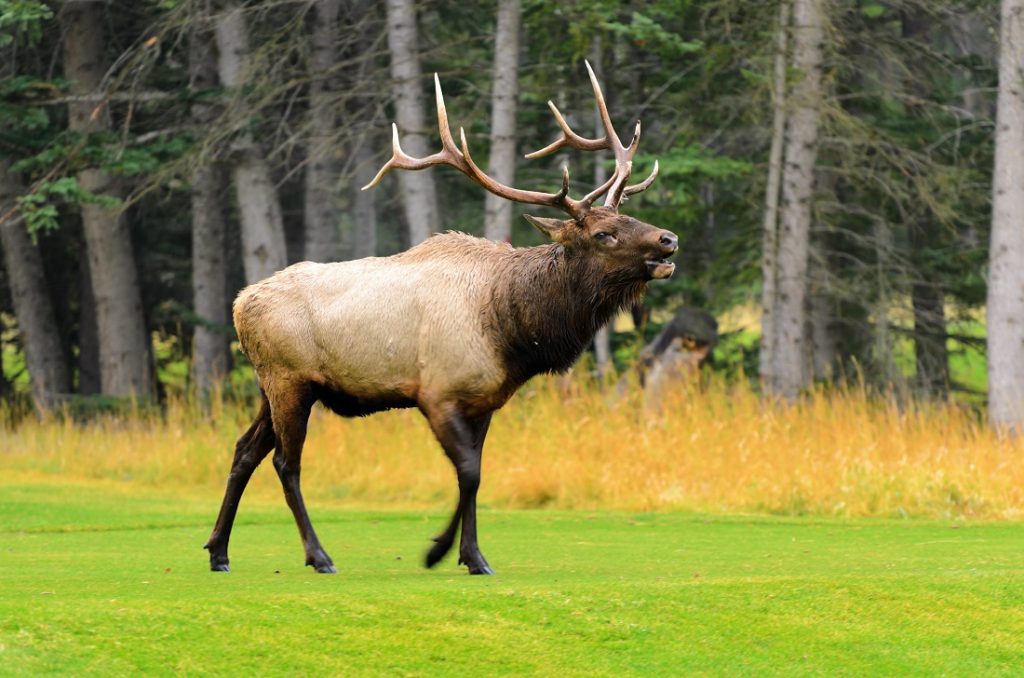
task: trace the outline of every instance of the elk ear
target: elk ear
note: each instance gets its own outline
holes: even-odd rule
[[[528,222],[553,241],[560,243],[564,240],[567,226],[571,223],[570,221],[551,218],[537,217],[527,214],[523,214]]]

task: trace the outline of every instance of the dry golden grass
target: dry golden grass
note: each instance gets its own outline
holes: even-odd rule
[[[703,389],[683,388],[663,399],[654,412],[635,391],[628,397],[562,379],[548,378],[534,381],[495,416],[485,450],[481,504],[500,507],[538,507],[765,512],[799,514],[1019,518],[1024,510],[1024,441],[1000,438],[979,422],[976,415],[952,405],[903,405],[870,397],[857,390],[814,394],[796,407],[765,403],[747,386],[715,382]],[[84,425],[65,419],[30,420],[0,430],[0,469],[13,472],[118,480],[169,488],[193,489],[219,497],[227,473],[235,438],[245,429],[255,408],[218,402],[208,417],[186,404],[175,403],[164,414],[111,418]],[[456,498],[454,473],[417,411],[398,411],[358,420],[343,420],[318,408],[311,421],[303,468],[306,497],[380,506],[446,506]],[[272,497],[281,493],[270,463],[256,473],[249,492]]]

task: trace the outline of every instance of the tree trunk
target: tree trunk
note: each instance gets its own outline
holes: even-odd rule
[[[364,83],[375,81],[375,60],[367,56],[361,60],[354,85],[356,89],[365,93],[356,97],[353,103],[354,109],[359,112],[358,123],[364,132],[353,136],[350,150],[353,175],[351,182],[351,215],[352,221],[351,246],[347,248],[351,257],[357,259],[376,255],[377,241],[376,198],[378,191],[360,189],[374,179],[378,166],[378,159],[374,152],[376,136],[372,129],[372,113],[374,109],[374,88]],[[361,22],[365,16],[373,12],[372,0],[354,0],[352,7],[354,14],[350,30],[356,30],[355,49],[357,53],[365,55],[372,53],[374,40],[371,34],[363,29]]]
[[[912,286],[912,301],[914,321],[914,338],[916,373],[916,387],[922,395],[943,399],[947,398],[949,385],[949,363],[945,309],[945,297],[941,286],[932,279],[938,277],[931,269],[924,255],[924,250],[936,237],[936,227],[932,221],[910,225],[909,236],[911,249],[910,256],[915,277]]]
[[[600,327],[595,335],[594,344],[595,362],[599,376],[605,378],[614,368],[611,341],[611,329],[616,319],[612,318],[607,325]],[[591,63],[599,82],[604,82],[603,59],[603,48],[601,38],[597,35],[592,46]],[[602,151],[594,152],[594,186],[601,186],[608,178],[608,171],[605,163],[606,153]],[[595,109],[594,115],[595,137],[599,138],[605,133],[602,119],[599,112]],[[609,206],[611,198],[610,190],[605,203]],[[614,89],[605,82],[605,89]]]
[[[304,258],[313,261],[333,261],[339,259],[338,219],[336,205],[336,192],[337,170],[335,161],[336,149],[332,139],[336,125],[336,103],[332,101],[333,79],[329,74],[336,61],[335,52],[338,35],[338,19],[341,0],[316,0],[311,40],[311,80],[309,88],[310,125],[305,178],[304,213],[305,220]]]
[[[877,296],[870,313],[874,317],[873,340],[873,359],[875,369],[881,381],[888,384],[898,383],[903,384],[903,376],[894,359],[894,339],[891,325],[890,312],[893,305],[893,292],[889,275],[895,254],[894,234],[890,224],[882,219],[874,223],[873,234],[873,244],[875,248],[875,265]]]
[[[65,362],[56,321],[48,292],[41,256],[26,230],[22,220],[15,211],[15,198],[24,191],[21,182],[9,169],[9,162],[0,159],[0,238],[13,304],[31,383],[32,395],[37,407],[43,410],[48,409],[57,394],[68,394],[71,390],[71,381],[67,363]]]
[[[967,85],[961,88],[961,97],[964,109],[976,120],[994,116],[993,101],[984,88],[979,86],[976,73],[977,67],[965,65],[979,60],[985,67],[994,66],[997,62],[998,43],[992,39],[992,35],[987,18],[991,8],[988,4],[972,5],[960,5],[953,15],[950,27],[952,40],[960,57],[953,63],[966,64],[954,67],[954,72]],[[927,16],[920,8],[917,13]]]
[[[223,204],[227,182],[223,166],[212,160],[199,166],[193,173],[191,190],[193,310],[197,317],[193,338],[191,374],[193,387],[197,395],[204,395],[221,382],[229,368],[227,300],[225,247],[226,231]],[[189,53],[190,87],[195,90],[207,89],[218,85],[216,56],[213,50],[212,33],[204,30],[194,30],[190,40]],[[201,130],[213,122],[218,110],[210,104],[194,103],[191,109],[192,123]]]
[[[350,249],[352,258],[357,259],[376,255],[377,237],[376,203],[377,191],[363,191],[359,188],[368,184],[376,174],[376,159],[369,145],[363,140],[355,140],[353,148],[354,173],[352,183],[352,213],[353,225],[351,236],[353,241]]]
[[[221,207],[226,190],[226,177],[220,165],[208,165],[197,168],[193,175],[192,196],[192,229],[193,305],[197,319],[194,331],[191,376],[196,394],[203,395],[220,383],[229,371],[229,341],[230,331],[226,285],[225,236],[225,222]]]
[[[121,210],[94,204],[81,204],[81,211],[98,328],[101,387],[104,394],[149,398],[155,393],[148,337],[145,325],[140,291],[129,231]],[[60,13],[64,42],[64,68],[71,95],[93,95],[99,89],[105,72],[104,4],[100,2],[78,2],[64,5]],[[107,110],[94,101],[69,102],[69,129],[85,136],[108,127]],[[120,192],[114,181],[101,170],[92,168],[78,171],[78,182],[83,189],[95,194],[119,197]]]
[[[1024,213],[1024,101],[1024,0],[1002,0],[1001,9],[999,80],[993,186],[993,210],[989,262],[989,282],[987,302],[987,328],[989,395],[989,419],[994,426],[1019,433],[1024,429],[1024,265],[1024,231],[1019,220]]]
[[[413,0],[387,0],[387,29],[396,122],[402,135],[402,147],[410,156],[423,157],[430,154],[428,137],[424,117],[415,7]],[[398,179],[407,225],[410,246],[420,243],[439,228],[439,211],[433,174],[429,172],[398,172]]]
[[[917,385],[920,392],[926,396],[944,399],[948,396],[949,380],[949,361],[947,343],[946,319],[944,309],[945,298],[942,289],[937,285],[925,280],[916,280],[912,288],[912,299],[914,319],[914,338]]]
[[[599,328],[595,335],[594,340],[595,361],[599,377],[603,378],[613,370],[613,359],[611,341],[611,327],[614,319],[607,324]]]
[[[489,163],[488,174],[499,182],[509,186],[514,185],[516,156],[516,112],[518,88],[519,38],[520,28],[520,0],[499,0],[495,38]],[[497,241],[511,242],[511,229],[513,210],[513,202],[487,192],[485,202],[485,238]]]
[[[4,354],[5,356],[3,334],[4,333],[0,332],[0,402],[7,401],[12,388],[6,374],[4,363]]]
[[[820,242],[812,242],[811,247],[810,266],[807,333],[811,344],[809,355],[808,373],[817,381],[828,381],[832,379],[838,360],[837,338],[833,329],[833,309],[829,283],[827,254]]]
[[[794,400],[807,383],[805,367],[805,307],[810,226],[812,217],[812,201],[817,145],[822,68],[823,16],[822,0],[793,0],[793,67],[797,72],[795,81],[789,93],[790,106],[786,129],[784,175],[782,185],[781,228],[778,237],[776,327],[772,391],[788,400]]]
[[[232,176],[240,215],[243,266],[247,283],[252,283],[267,277],[287,265],[287,255],[282,217],[276,189],[266,162],[257,144],[247,132],[234,139]],[[247,29],[243,9],[236,5],[230,5],[216,20],[215,25],[217,45],[219,49],[218,64],[219,77],[223,86],[236,91],[236,97],[242,97],[240,91],[249,81],[251,74]]]
[[[703,227],[700,231],[700,245],[698,249],[700,253],[700,270],[710,272],[715,262],[716,248],[716,209],[717,191],[716,184],[712,181],[702,181],[698,190],[701,208],[704,213]],[[715,276],[707,275],[703,291],[704,299],[711,299],[715,297]]]
[[[811,356],[810,373],[816,381],[827,382],[834,379],[838,353],[836,338],[832,328],[832,307],[829,297],[823,294],[815,294],[811,296],[808,310],[810,331],[809,335],[812,346]]]
[[[786,119],[786,90],[787,40],[789,28],[789,0],[783,0],[780,4],[772,89],[773,115],[772,137],[769,156],[762,238],[762,329],[759,362],[759,372],[762,385],[767,388],[775,385],[773,367],[777,361],[775,340],[777,335],[776,318],[777,291],[778,219],[783,147]]]
[[[89,268],[88,257],[82,257],[80,261],[79,282],[78,353],[77,361],[78,373],[77,392],[83,395],[94,395],[102,392],[100,375],[99,342],[94,298],[92,293],[91,274]]]

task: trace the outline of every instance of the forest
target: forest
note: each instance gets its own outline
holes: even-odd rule
[[[661,169],[653,186],[624,205],[623,212],[679,235],[676,276],[650,285],[640,323],[614,323],[587,365],[623,373],[678,307],[698,307],[717,317],[722,332],[709,368],[788,401],[813,388],[851,382],[903,398],[962,402],[1010,429],[1024,423],[1024,231],[1018,225],[1024,210],[1024,3],[1019,0],[574,0],[568,1],[242,0],[0,0],[0,229],[4,258],[0,280],[1,398],[22,410],[88,402],[99,408],[124,398],[155,400],[256,388],[235,341],[229,306],[240,288],[298,260],[334,261],[397,253],[437,232],[455,230],[528,247],[545,241],[521,216],[527,208],[490,196],[450,168],[388,174],[373,190],[361,191],[391,154],[391,123],[396,121],[403,150],[421,157],[440,149],[433,93],[434,73],[441,82],[453,130],[462,127],[480,167],[505,184],[554,192],[568,166],[571,195],[585,195],[609,176],[610,155],[567,148],[539,159],[524,158],[561,134],[549,100],[580,135],[601,135],[584,60],[594,69],[621,137],[643,120],[636,178]]]
[[[0,673],[14,675],[671,676],[1020,675],[1024,646],[1024,138],[1024,0],[0,0]]]

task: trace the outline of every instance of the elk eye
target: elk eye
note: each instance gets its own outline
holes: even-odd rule
[[[616,242],[616,238],[611,234],[607,232],[599,232],[594,235],[594,237],[597,241],[606,244],[613,244]]]

